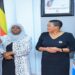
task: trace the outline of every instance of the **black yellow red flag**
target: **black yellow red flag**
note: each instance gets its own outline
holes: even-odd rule
[[[5,14],[4,5],[3,0],[0,0],[0,36],[3,36],[7,34],[7,26]]]

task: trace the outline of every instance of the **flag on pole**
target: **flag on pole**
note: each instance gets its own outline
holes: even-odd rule
[[[7,27],[6,20],[4,7],[3,0],[0,0],[0,36],[3,36],[7,34]]]

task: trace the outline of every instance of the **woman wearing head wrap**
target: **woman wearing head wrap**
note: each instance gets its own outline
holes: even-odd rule
[[[30,37],[27,36],[24,31],[23,27],[19,25],[13,25],[10,30],[8,34],[8,36],[6,36],[6,37],[3,41],[2,39],[2,43],[4,47],[4,49],[6,49],[3,53],[2,51],[3,56],[2,67],[2,75],[31,75],[29,63],[29,59],[28,56],[31,49],[31,41]]]

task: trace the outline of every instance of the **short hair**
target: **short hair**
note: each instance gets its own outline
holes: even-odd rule
[[[62,21],[58,20],[52,20],[48,21],[51,22],[55,25],[53,26],[59,26],[57,27],[61,28],[63,24]]]

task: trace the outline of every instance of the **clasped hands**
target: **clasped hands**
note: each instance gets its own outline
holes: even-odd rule
[[[11,51],[7,52],[4,52],[3,54],[3,58],[7,59],[5,60],[9,60],[13,59],[13,57],[14,53]],[[2,41],[0,38],[0,43],[1,45]]]
[[[11,51],[7,52],[4,52],[3,54],[3,58],[7,59],[5,60],[9,60],[13,59],[13,57],[14,53]]]
[[[46,47],[46,51],[50,53],[62,52],[62,49],[61,48],[53,47]]]

